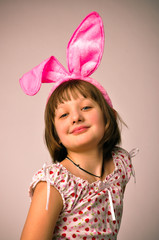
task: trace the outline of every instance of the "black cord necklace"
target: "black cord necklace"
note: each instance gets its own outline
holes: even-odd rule
[[[77,167],[81,170],[95,177],[101,178],[102,176],[103,175],[99,176],[95,175],[96,174],[91,173],[84,169],[79,166],[79,164],[77,164],[67,156],[66,158],[69,160]]]

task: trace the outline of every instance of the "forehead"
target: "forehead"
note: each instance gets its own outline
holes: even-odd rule
[[[77,98],[76,98],[71,95],[69,100],[63,100],[63,101],[58,103],[57,108],[55,110],[65,106],[74,104],[78,105],[79,103],[79,105],[86,102],[94,102],[93,99],[92,99],[88,97],[83,97],[80,93]]]
[[[55,109],[59,107],[58,106],[67,102],[70,101],[78,99],[82,100],[81,101],[87,98],[91,98],[91,97],[90,93],[86,90],[83,90],[83,91],[80,89],[64,89],[64,91],[58,94],[58,96],[56,98]]]
[[[77,104],[77,105],[89,100],[92,101],[94,100],[89,97],[85,97],[79,93],[75,96],[70,93],[69,98],[63,99],[60,101],[58,101],[57,106],[55,110],[61,108],[59,107],[63,107],[68,105],[75,104],[73,103]]]

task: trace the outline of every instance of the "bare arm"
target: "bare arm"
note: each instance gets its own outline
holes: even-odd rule
[[[60,194],[55,188],[51,186],[50,189],[50,197],[48,210],[44,209],[46,208],[47,194],[46,195],[47,187],[47,183],[45,182],[40,182],[36,187],[34,192],[33,197],[29,211],[24,227],[21,237],[21,240],[51,240],[56,223],[63,206],[63,202]]]

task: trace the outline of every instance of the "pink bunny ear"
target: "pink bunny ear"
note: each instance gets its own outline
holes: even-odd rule
[[[26,94],[31,96],[36,94],[40,89],[42,83],[49,83],[58,81],[61,79],[69,78],[68,77],[69,73],[66,70],[59,62],[54,56],[51,57],[45,60],[37,66],[35,67],[31,70],[23,75],[21,79],[19,80],[20,82],[21,87]]]
[[[31,95],[31,96],[36,94],[39,90],[41,86],[41,82],[43,69],[45,65],[48,61],[50,59],[46,59],[46,60],[42,62],[42,63],[35,67],[30,71],[26,73],[21,77],[19,81],[22,89],[23,89],[23,90],[27,95]]]
[[[93,73],[97,68],[100,64],[103,53],[104,45],[104,32],[103,23],[101,18],[97,12],[92,12],[85,18],[76,30],[72,36],[72,37],[69,42],[67,48],[67,54],[68,68],[70,73],[74,75],[82,76],[83,77],[87,77]]]

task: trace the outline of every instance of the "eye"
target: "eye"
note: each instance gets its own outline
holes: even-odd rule
[[[69,113],[65,113],[61,115],[60,118],[65,118],[68,114]]]
[[[93,108],[90,106],[86,106],[81,109],[83,110],[87,110]]]

